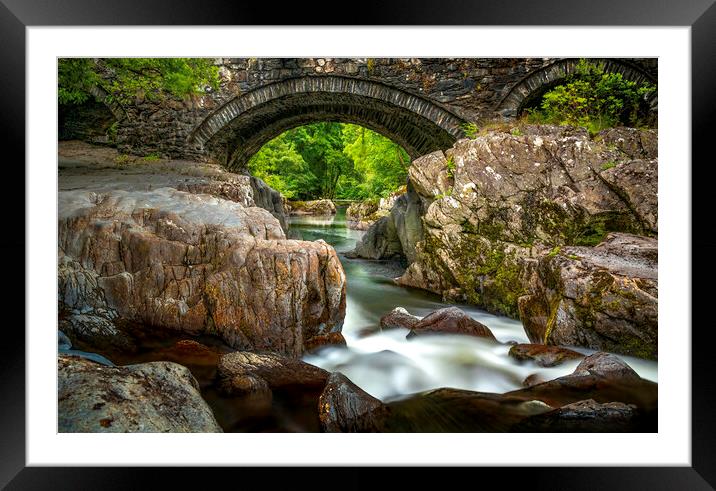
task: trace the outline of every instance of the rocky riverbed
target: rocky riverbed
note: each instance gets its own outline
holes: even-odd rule
[[[657,404],[656,363],[638,360],[657,358],[656,133],[622,128],[591,137],[577,128],[527,127],[521,135],[497,132],[458,142],[453,149],[425,156],[412,163],[407,189],[367,231],[346,242],[333,225],[337,215],[334,203],[302,204],[289,210],[281,196],[260,180],[197,162],[126,160],[110,149],[69,142],[60,143],[58,204],[59,410],[60,431],[80,432],[351,431],[656,431]],[[395,382],[388,392],[377,390],[382,376]],[[450,371],[450,377],[431,374],[428,365]],[[522,319],[523,324],[490,314],[485,310]],[[409,286],[435,292],[444,299],[417,292]]]

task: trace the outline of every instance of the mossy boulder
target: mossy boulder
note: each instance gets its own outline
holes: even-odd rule
[[[542,344],[580,346],[657,360],[658,322],[658,244],[656,239],[626,234],[614,233],[608,235],[604,242],[595,247],[562,247],[556,253],[542,256],[536,269],[531,293],[519,299],[520,316],[531,341]]]
[[[409,185],[424,208],[421,223],[422,240],[416,242],[412,257],[403,251],[410,264],[398,283],[443,294],[443,298],[473,303],[493,312],[519,317],[518,299],[533,291],[534,273],[540,259],[556,248],[567,246],[597,246],[612,232],[651,236],[657,233],[657,190],[658,164],[655,144],[656,132],[622,128],[591,138],[587,131],[569,127],[527,126],[521,134],[492,131],[473,139],[460,140],[446,152],[435,152],[415,160],[411,166]],[[547,304],[542,315],[547,319],[551,310]]]

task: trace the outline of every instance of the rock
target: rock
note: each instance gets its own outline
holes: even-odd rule
[[[568,432],[572,433],[597,432],[611,432],[616,433],[644,431],[653,431],[653,428],[643,427],[643,423],[639,419],[635,405],[628,405],[620,402],[598,403],[592,399],[572,403],[545,413],[529,417],[517,424],[512,430],[522,432]]]
[[[658,233],[658,196],[655,191],[658,187],[658,160],[634,160],[617,164],[599,173],[600,179],[623,200],[639,221],[644,231],[653,234]]]
[[[420,320],[419,317],[411,315],[407,310],[401,307],[396,307],[395,309],[380,318],[380,325],[381,329],[402,328],[412,330]]]
[[[643,414],[656,412],[658,400],[658,387],[656,383],[643,379],[619,358],[608,353],[596,353],[585,358],[572,374],[526,388],[508,392],[505,396],[534,400],[540,400],[553,407],[559,407],[582,400],[593,399],[599,403],[619,402],[636,405]]]
[[[471,335],[495,340],[494,336],[488,327],[470,317],[457,307],[448,307],[433,312],[425,317],[414,325],[408,337],[418,335],[443,333]]]
[[[264,181],[251,175],[250,180],[250,185],[253,192],[253,199],[254,205],[267,210],[278,220],[284,232],[287,233],[288,229],[288,216],[284,205],[284,201],[280,193],[267,185]]]
[[[382,431],[389,432],[508,432],[515,425],[527,417],[554,409],[541,401],[502,395],[446,388],[430,391],[387,404],[382,418],[377,423]]]
[[[326,432],[353,432],[376,431],[377,427],[375,423],[384,405],[381,401],[371,396],[354,384],[342,374],[337,372],[331,374],[328,379],[324,390],[319,399],[319,414],[322,430]]]
[[[529,387],[545,382],[545,380],[541,375],[537,374],[532,374],[525,378],[525,379],[522,384],[525,387]]]
[[[348,258],[386,259],[402,257],[403,250],[394,225],[390,217],[386,216],[377,220],[366,232],[353,250],[345,254]]]
[[[453,184],[453,180],[446,156],[440,150],[422,156],[414,161],[412,165],[408,168],[409,179],[416,192],[420,195],[426,197],[436,197],[440,195],[444,195],[450,191]]]
[[[568,360],[583,358],[583,354],[565,348],[554,346],[550,346],[539,344],[516,344],[511,347],[508,354],[519,361],[530,360],[534,361],[538,365],[544,367],[550,367],[558,365]]]
[[[600,131],[595,138],[608,146],[612,146],[616,147],[622,152],[632,159],[654,159],[658,158],[658,134],[657,130],[651,129],[640,129],[624,127],[617,127]]]
[[[539,260],[556,247],[597,245],[611,232],[657,234],[657,202],[658,162],[650,142],[655,141],[656,131],[621,129],[592,139],[583,128],[536,126],[522,127],[522,134],[492,131],[473,139],[462,139],[444,153],[437,151],[414,160],[409,170],[408,192],[395,202],[389,218],[377,221],[366,233],[363,242],[356,247],[355,256],[370,258],[405,257],[410,264],[398,284],[425,289],[442,295],[447,299],[476,304],[489,311],[519,317],[518,298],[531,292],[534,270]],[[636,151],[636,141],[645,141],[643,150]]]
[[[346,209],[346,218],[348,228],[359,230],[366,230],[379,219],[389,215],[397,199],[407,191],[404,186],[387,197],[378,199],[370,199],[353,203]]]
[[[72,346],[70,339],[60,330],[58,330],[58,349],[61,350],[67,350],[71,348]]]
[[[346,340],[340,332],[332,332],[327,334],[315,336],[307,340],[304,344],[305,350],[308,352],[314,351],[327,346],[346,346]]]
[[[415,247],[418,242],[423,239],[423,232],[421,219],[427,200],[421,199],[409,183],[405,193],[395,197],[392,206],[388,215],[377,219],[368,229],[356,246],[354,250],[347,254],[350,257],[360,257],[368,259],[380,259],[405,258],[409,261],[414,260]]]
[[[608,353],[598,352],[585,358],[577,367],[574,372],[575,375],[586,375],[588,374],[612,380],[640,380],[639,375],[628,365],[622,360],[616,356]]]
[[[563,247],[556,253],[543,256],[537,268],[531,294],[519,299],[520,316],[531,341],[553,345],[581,346],[656,360],[658,349],[658,244],[656,239],[625,234],[609,234],[604,242],[595,247]]]
[[[220,350],[211,348],[194,340],[186,339],[177,341],[173,346],[155,352],[157,356],[163,360],[177,362],[185,365],[194,366],[200,365],[216,367],[219,359],[222,354]]]
[[[289,203],[291,215],[335,215],[337,211],[334,203],[328,199],[320,199],[322,200],[306,201],[290,201]]]
[[[59,349],[58,352],[59,354],[67,356],[74,356],[92,361],[102,365],[112,367],[116,365],[112,361],[105,357],[96,353],[88,352],[80,350],[72,349]]]
[[[133,347],[133,341],[114,324],[118,317],[117,311],[109,307],[106,301],[104,292],[99,284],[99,277],[96,272],[83,268],[79,262],[69,257],[61,255],[58,261],[58,300],[59,328],[72,340],[85,346],[98,349],[117,348],[130,351]]]
[[[329,374],[325,370],[302,361],[269,353],[234,352],[221,356],[218,366],[218,374],[220,386],[224,393],[232,395],[271,390],[288,386],[301,386],[305,389],[322,388],[325,384]]]
[[[58,428],[60,432],[222,432],[211,410],[199,393],[198,384],[187,368],[174,363],[156,362],[120,367],[107,367],[79,357],[60,355],[58,359]]]
[[[205,332],[219,335],[233,348],[274,351],[297,357],[304,352],[304,340],[340,329],[345,311],[345,275],[334,249],[323,241],[307,242],[286,239],[278,221],[266,210],[204,195],[197,195],[165,187],[151,191],[112,190],[102,194],[81,190],[60,192],[59,240],[60,255],[79,265],[97,282],[85,281],[86,286],[61,289],[61,303],[88,305],[96,311],[101,300],[122,319],[197,334]],[[80,295],[63,295],[62,291],[84,292]]]
[[[376,221],[381,218],[388,215],[390,210],[379,210],[379,200],[366,200],[359,202],[353,203],[346,209],[346,219],[348,228],[359,230],[367,230]]]

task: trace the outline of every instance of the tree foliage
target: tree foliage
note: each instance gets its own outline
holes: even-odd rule
[[[649,111],[645,100],[657,89],[654,85],[647,83],[639,83],[625,79],[621,73],[607,73],[599,66],[582,58],[578,64],[575,71],[566,78],[563,84],[557,86],[544,94],[538,107],[528,111],[528,120],[538,123],[567,124],[587,127],[590,131],[595,132],[604,128],[622,125],[643,126]]]
[[[158,100],[169,95],[178,98],[184,98],[192,94],[202,93],[208,88],[217,89],[219,84],[218,69],[210,59],[194,58],[64,58],[58,60],[58,103],[63,104],[81,104],[91,97],[90,89],[98,85],[108,93],[108,102],[128,103],[138,97],[150,100]]]
[[[383,136],[361,126],[331,122],[320,122],[299,127],[285,132],[264,145],[249,161],[249,169],[253,175],[261,178],[288,198],[295,199],[337,198],[348,199],[359,199],[386,196],[406,183],[409,158],[404,149]]]

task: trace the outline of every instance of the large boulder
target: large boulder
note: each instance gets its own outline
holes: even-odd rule
[[[100,193],[83,190],[59,192],[59,256],[79,265],[83,275],[94,278],[105,305],[122,319],[199,334],[203,332],[217,334],[234,348],[273,351],[299,357],[305,349],[304,342],[314,336],[340,330],[345,312],[345,275],[334,249],[323,241],[310,242],[287,240],[278,221],[266,210],[202,194],[194,194],[169,188],[147,191],[110,190]],[[97,297],[95,283],[87,281],[69,289],[70,295],[61,293],[60,300],[70,307],[87,304],[96,311]]]
[[[272,390],[288,386],[301,386],[306,389],[321,388],[325,385],[329,374],[325,370],[302,361],[269,353],[235,352],[220,356],[218,367],[219,384],[224,393],[233,395]]]
[[[473,319],[460,309],[456,307],[447,307],[435,311],[426,316],[413,325],[407,337],[429,334],[461,334],[482,337],[494,340],[496,339],[488,327],[481,323]]]
[[[564,247],[540,258],[531,293],[519,299],[520,315],[528,335],[533,342],[554,345],[580,346],[656,360],[658,349],[658,244],[656,239],[625,234],[614,233],[596,247]]]
[[[156,362],[120,367],[108,367],[77,356],[60,355],[58,359],[58,430],[62,432],[222,432],[210,408],[201,397],[198,384],[187,368],[171,362]]]
[[[393,256],[404,256],[410,264],[398,283],[437,292],[447,299],[472,303],[491,311],[515,317],[519,315],[518,298],[531,292],[534,270],[540,258],[557,246],[593,246],[601,242],[609,232],[655,235],[658,231],[656,206],[658,167],[655,142],[657,132],[648,130],[616,129],[593,138],[582,128],[543,126],[522,126],[519,131],[491,131],[474,139],[462,139],[446,152],[435,152],[414,160],[409,170],[408,191],[402,200],[397,200],[389,217],[375,222],[356,249],[356,255],[377,259]]]
[[[315,215],[320,216],[331,215],[335,215],[337,212],[335,205],[330,199],[322,199],[318,200],[308,201],[289,201],[289,210],[291,215]]]

